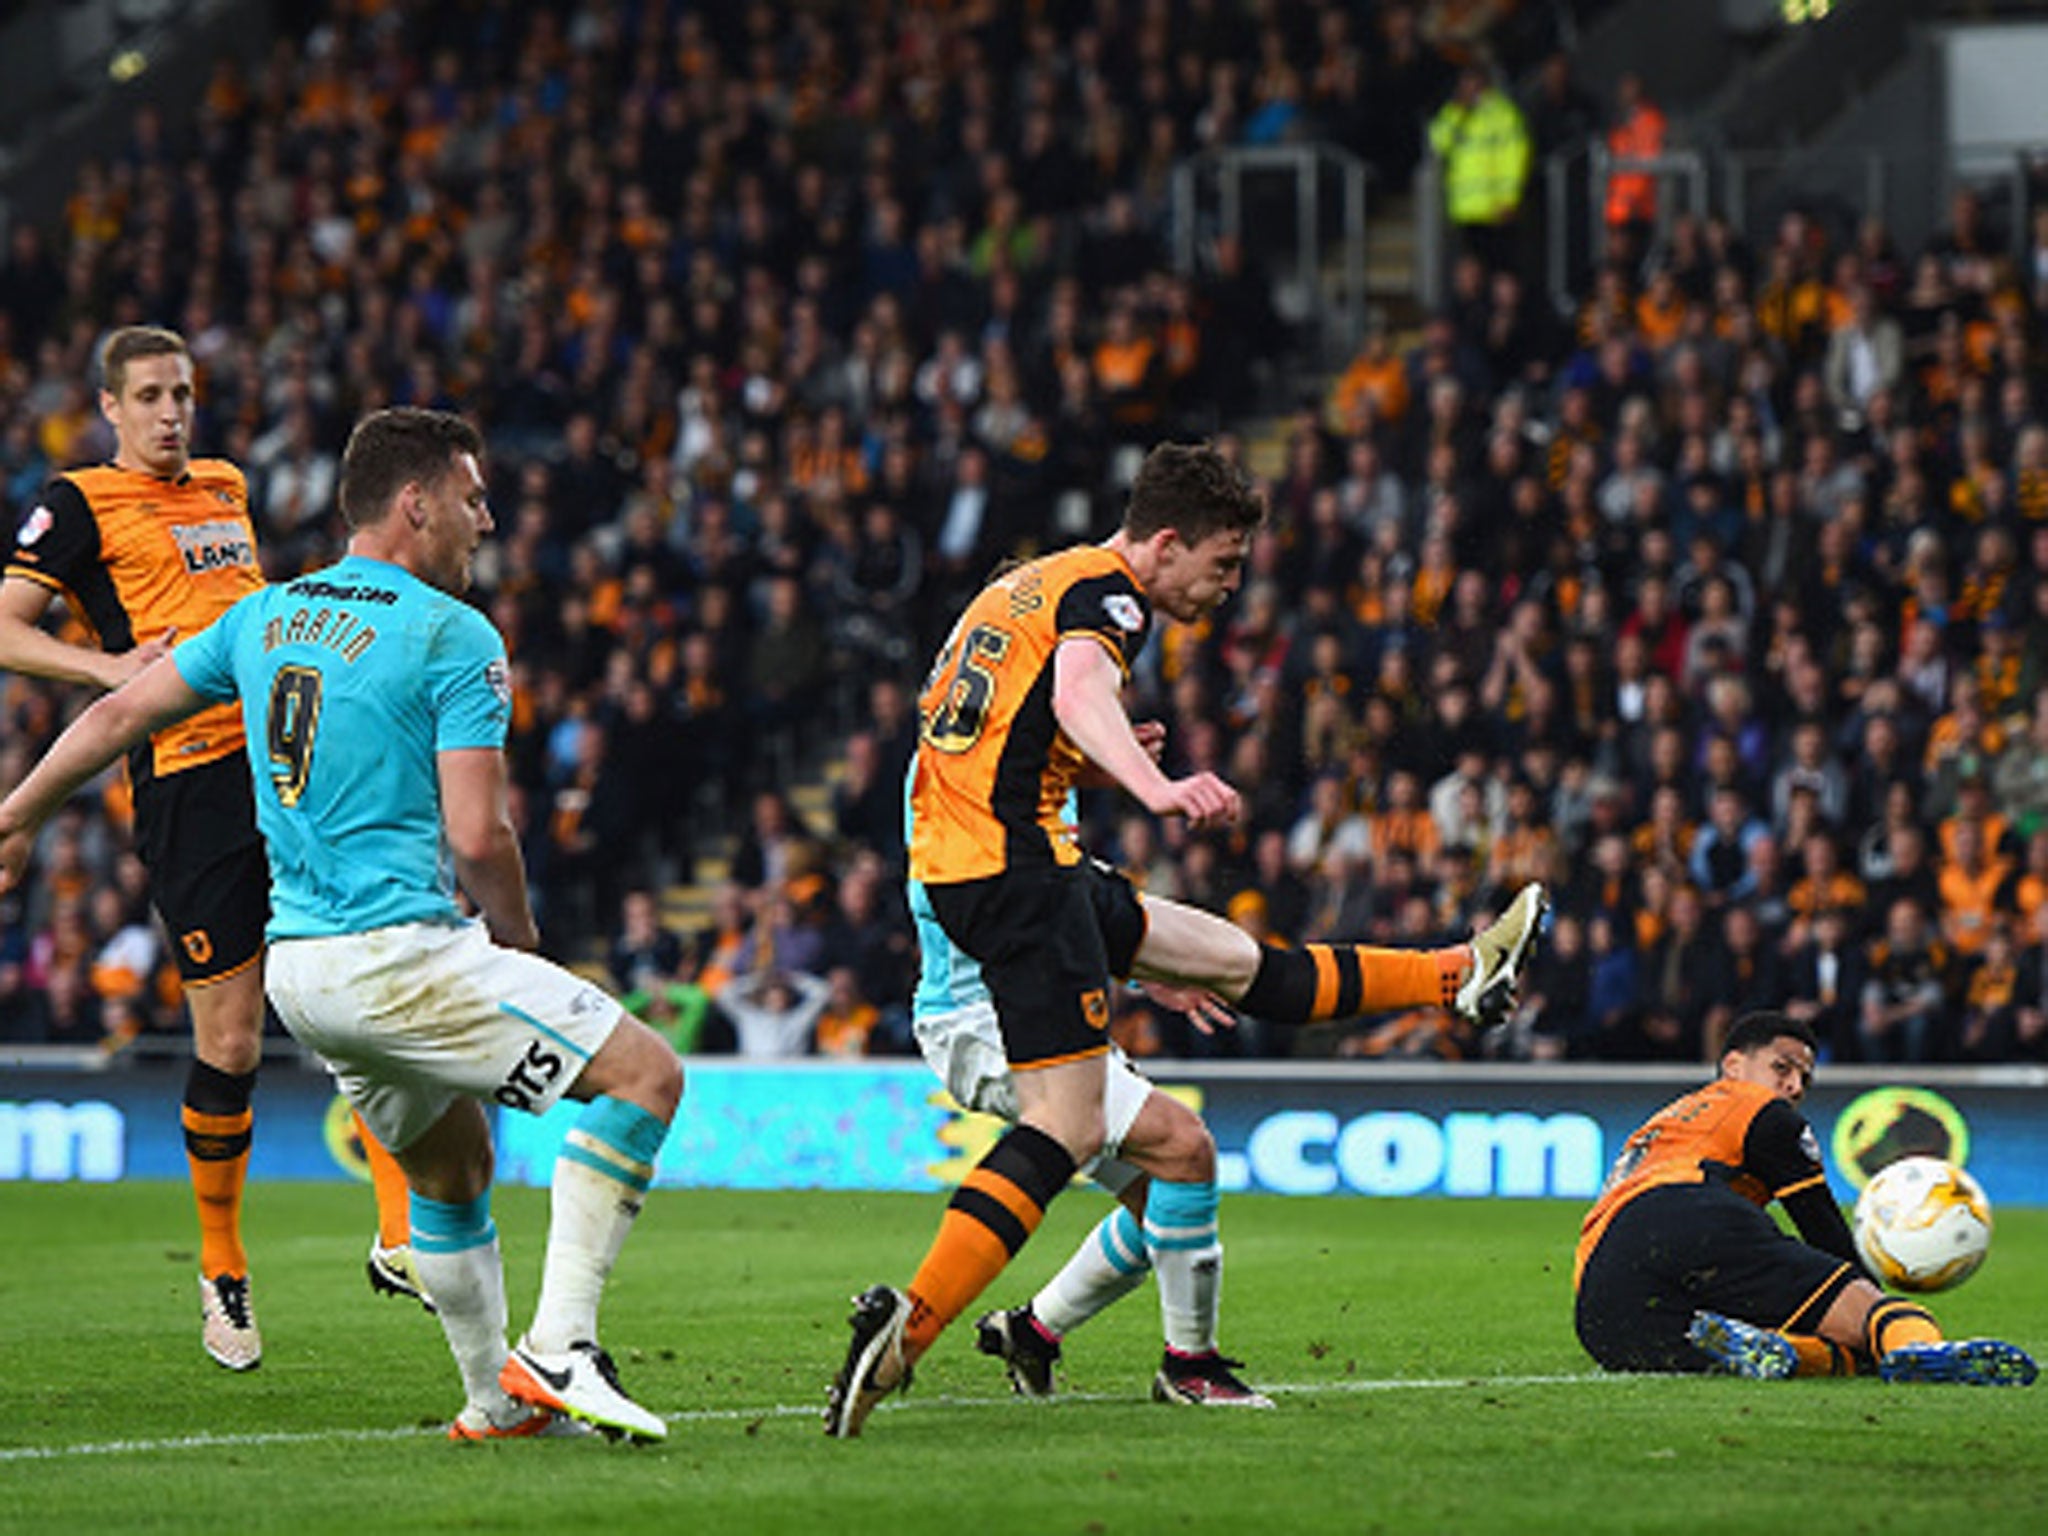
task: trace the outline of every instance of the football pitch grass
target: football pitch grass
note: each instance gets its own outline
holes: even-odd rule
[[[366,1188],[270,1184],[253,1189],[248,1224],[266,1352],[261,1370],[233,1377],[200,1353],[190,1197],[182,1184],[0,1186],[7,1264],[0,1338],[0,1531],[401,1532],[423,1531],[1040,1533],[1543,1532],[2040,1532],[2048,1527],[2048,1386],[2011,1390],[1606,1377],[1591,1371],[1570,1330],[1570,1265],[1579,1207],[1562,1203],[1225,1198],[1225,1345],[1279,1401],[1275,1413],[1160,1407],[1146,1397],[1159,1346],[1156,1297],[1148,1287],[1069,1339],[1061,1401],[1021,1402],[958,1325],[853,1443],[820,1434],[823,1387],[843,1354],[848,1296],[874,1280],[904,1281],[934,1229],[942,1197],[657,1191],[612,1280],[603,1327],[629,1391],[672,1421],[667,1442],[639,1448],[596,1440],[453,1446],[441,1434],[461,1392],[436,1324],[410,1303],[371,1296],[362,1274],[372,1211]],[[1991,1259],[1976,1278],[1932,1304],[1953,1335],[1995,1334],[2048,1355],[2048,1211],[2001,1211]],[[511,1189],[496,1196],[516,1333],[533,1304],[545,1219],[545,1193]],[[1106,1207],[1099,1195],[1071,1193],[983,1304],[1022,1301]]]

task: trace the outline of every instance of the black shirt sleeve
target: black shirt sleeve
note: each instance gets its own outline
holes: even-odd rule
[[[1805,1242],[1837,1257],[1857,1263],[1850,1229],[1827,1183],[1817,1138],[1810,1125],[1790,1104],[1778,1099],[1757,1113],[1744,1137],[1743,1170],[1764,1183],[1773,1198],[1781,1202]]]
[[[1145,643],[1150,624],[1150,607],[1139,588],[1122,572],[1076,580],[1060,597],[1055,622],[1060,638],[1083,633],[1099,636],[1120,656],[1127,672]]]
[[[27,575],[73,591],[79,590],[84,575],[97,567],[100,557],[99,527],[82,492],[68,479],[58,478],[48,483],[40,499],[16,528],[6,564],[7,573]]]

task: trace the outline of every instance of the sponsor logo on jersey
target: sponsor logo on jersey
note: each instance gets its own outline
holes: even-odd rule
[[[395,605],[399,600],[398,592],[366,585],[345,585],[318,579],[302,579],[290,583],[287,590],[293,597],[357,603],[372,603],[382,605]]]
[[[1142,629],[1144,624],[1143,612],[1135,598],[1126,593],[1114,593],[1104,597],[1104,609],[1112,623],[1127,633],[1136,633]]]
[[[197,575],[224,569],[255,565],[255,550],[246,525],[238,521],[223,521],[173,525],[171,532],[188,572]]]
[[[54,516],[47,507],[39,504],[31,510],[18,531],[17,542],[21,547],[26,548],[36,543],[50,530],[54,523]]]

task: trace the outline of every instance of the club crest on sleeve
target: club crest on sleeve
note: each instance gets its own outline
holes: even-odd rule
[[[1143,612],[1135,598],[1125,593],[1111,593],[1104,598],[1104,609],[1112,623],[1125,632],[1135,633],[1142,629],[1144,624]]]

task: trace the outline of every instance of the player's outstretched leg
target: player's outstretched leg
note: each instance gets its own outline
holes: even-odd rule
[[[1170,902],[1146,902],[1146,915],[1153,925],[1137,955],[1142,975],[1218,986],[1222,995],[1242,1011],[1268,1022],[1291,1025],[1413,1008],[1440,1007],[1481,1026],[1496,1023],[1511,1009],[1521,977],[1534,955],[1549,903],[1542,885],[1531,883],[1521,890],[1496,921],[1466,942],[1432,950],[1323,942],[1293,947],[1258,942],[1248,982],[1213,974],[1203,952],[1217,942],[1225,920]]]
[[[1783,1334],[1703,1309],[1695,1313],[1686,1335],[1693,1345],[1716,1362],[1722,1372],[1751,1379],[1778,1380],[1792,1377],[1799,1367],[1796,1347]]]
[[[1495,922],[1472,938],[1473,966],[1470,974],[1458,989],[1451,1007],[1461,1018],[1481,1024],[1495,1023],[1512,1008],[1516,987],[1533,954],[1550,903],[1542,885],[1532,882],[1524,887]]]

